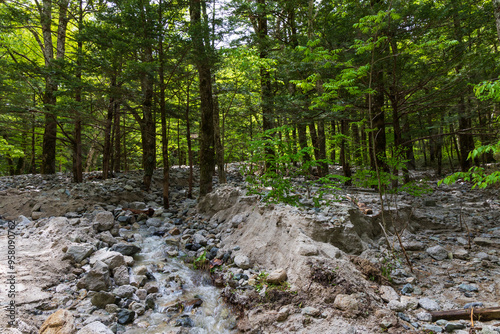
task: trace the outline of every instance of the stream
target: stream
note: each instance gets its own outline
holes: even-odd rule
[[[182,333],[219,333],[223,334],[235,333],[236,323],[236,317],[221,299],[219,289],[212,285],[211,280],[208,273],[191,269],[179,259],[168,257],[166,253],[167,246],[162,237],[152,235],[145,227],[130,233],[129,236],[135,234],[138,246],[143,250],[134,256],[135,263],[131,270],[135,275],[138,269],[144,266],[152,273],[158,285],[160,295],[156,300],[156,305],[154,311],[148,311],[143,315],[137,318],[132,325],[127,326],[126,334],[155,333],[179,333],[179,327],[184,327]],[[142,236],[141,241],[137,237],[137,232]]]

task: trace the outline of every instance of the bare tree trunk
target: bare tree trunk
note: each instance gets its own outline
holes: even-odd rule
[[[186,111],[185,115],[186,123],[186,135],[188,150],[189,175],[188,182],[188,189],[187,198],[192,198],[193,178],[193,162],[192,145],[191,141],[190,122],[189,116],[190,106],[190,82],[188,78],[186,93]]]
[[[190,27],[190,32],[192,40],[195,63],[198,70],[199,85],[201,104],[200,146],[200,192],[199,196],[202,197],[212,191],[212,172],[215,166],[214,151],[213,103],[211,73],[211,62],[209,54],[208,46],[204,44],[204,40],[202,32],[201,9],[201,0],[190,0],[190,16],[191,20]]]
[[[219,183],[222,184],[226,184],[226,175],[224,167],[224,148],[221,141],[220,121],[219,112],[218,94],[216,91],[214,98],[214,134],[216,157],[217,163],[217,167]]]
[[[348,146],[344,137],[343,137],[341,141],[340,148],[340,160],[342,167],[344,176],[349,179],[344,183],[347,185],[351,185],[352,181],[350,179],[352,175],[351,171],[348,157],[349,155],[349,151]],[[347,120],[342,120],[340,121],[341,125],[341,132],[344,136],[348,137],[349,123]]]
[[[497,35],[500,42],[500,0],[493,0],[493,6],[495,16],[495,20],[497,31]]]
[[[308,147],[306,128],[306,124],[299,123],[298,125],[297,123],[297,128],[299,144],[302,151]],[[309,153],[305,152],[303,156],[303,164],[308,163],[311,161],[311,157]]]
[[[110,79],[110,91],[112,92],[109,101],[106,120],[104,128],[104,135],[103,156],[102,169],[103,175],[103,179],[107,179],[109,177],[110,167],[111,145],[111,133],[113,116],[115,112],[117,103],[114,95],[113,94],[114,89],[116,86],[116,76],[114,73]]]
[[[159,63],[160,95],[160,99],[159,103],[160,107],[161,127],[162,147],[163,169],[163,182],[162,186],[163,204],[164,208],[169,208],[169,164],[168,139],[167,130],[165,92],[165,79],[164,75],[165,71],[164,66],[163,32],[163,31],[159,35]],[[159,7],[158,11],[159,15],[160,26],[163,27],[162,11],[163,12],[162,0],[159,0]]]

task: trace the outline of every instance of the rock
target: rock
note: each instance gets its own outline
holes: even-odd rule
[[[319,251],[317,247],[313,244],[306,243],[302,243],[299,247],[298,251],[299,255],[306,256],[315,256],[319,254]]]
[[[302,314],[314,317],[319,317],[321,314],[320,310],[316,308],[312,307],[304,307],[302,310]]]
[[[246,255],[242,254],[237,254],[234,259],[234,261],[235,265],[239,267],[239,268],[246,269],[250,268],[250,260]]]
[[[173,236],[180,235],[181,233],[181,231],[176,227],[172,228],[169,232],[169,234]]]
[[[266,281],[271,284],[278,284],[282,282],[287,280],[287,273],[285,269],[276,269],[267,276]]]
[[[149,227],[161,227],[163,224],[163,220],[159,218],[150,218],[146,220],[146,225]]]
[[[199,244],[203,246],[206,246],[208,242],[207,238],[202,235],[203,234],[197,233],[193,235],[193,243],[195,244]]]
[[[421,321],[425,321],[428,322],[432,321],[432,315],[430,313],[426,312],[421,312],[417,314],[416,315],[417,319]]]
[[[380,286],[379,290],[381,295],[381,297],[385,302],[389,302],[392,300],[398,300],[399,302],[400,297],[396,291],[391,287],[390,286],[382,285],[384,286]]]
[[[70,311],[64,309],[60,309],[48,317],[42,325],[40,329],[39,334],[72,334],[76,333],[75,321],[74,317]]]
[[[131,256],[141,251],[141,250],[142,249],[135,245],[131,244],[122,243],[118,243],[114,245],[113,245],[110,250],[118,252],[124,255]]]
[[[461,283],[458,287],[459,290],[463,292],[477,292],[479,291],[477,286],[469,284]]]
[[[481,302],[473,302],[465,304],[463,308],[466,309],[473,308],[484,307],[484,304]]]
[[[493,247],[495,247],[500,248],[500,243],[499,241],[488,238],[481,237],[477,237],[474,239],[474,243],[480,246]]]
[[[76,333],[78,334],[115,334],[109,328],[102,323],[98,321],[95,321],[85,326]]]
[[[128,267],[124,265],[117,267],[113,270],[113,277],[116,285],[120,286],[123,285],[129,285],[130,283],[130,278],[129,276]]]
[[[109,267],[103,262],[99,260],[95,262],[94,266],[85,277],[78,282],[77,287],[81,289],[82,287],[88,290],[97,291],[107,290],[110,285]]]
[[[139,316],[143,315],[145,312],[145,306],[140,303],[134,302],[129,306],[132,311],[133,311]]]
[[[432,333],[442,333],[443,331],[442,327],[435,325],[428,324],[424,324],[423,327],[423,329]]]
[[[134,287],[130,285],[124,285],[119,287],[118,287],[113,290],[113,293],[117,296],[121,298],[131,298],[134,294],[137,289]]]
[[[182,327],[194,327],[194,323],[192,319],[186,316],[184,317],[182,317],[176,320],[175,325],[177,327],[181,326]]]
[[[157,293],[159,290],[158,284],[155,282],[147,282],[144,286],[144,288],[147,292],[149,294],[153,293]]]
[[[120,253],[115,251],[111,251],[104,249],[100,249],[91,256],[90,260],[90,264],[93,265],[98,261],[101,261],[107,265],[112,270],[120,266],[122,266],[126,264],[124,256]]]
[[[129,323],[133,322],[133,321],[135,317],[135,312],[127,309],[121,309],[117,314],[117,322],[122,325],[125,325]]]
[[[448,252],[444,247],[437,245],[438,246],[431,247],[426,249],[426,251],[430,256],[436,260],[440,261],[445,260],[448,256]]]
[[[389,309],[396,312],[402,312],[406,310],[406,305],[405,305],[399,301],[392,299],[394,300],[390,300],[388,304]]]
[[[284,306],[286,307],[282,307],[278,312],[277,319],[278,322],[282,322],[286,320],[289,316],[290,314],[290,310],[288,306]]]
[[[404,306],[406,310],[413,310],[417,308],[418,306],[418,298],[414,297],[406,296],[401,296],[401,302]]]
[[[106,211],[102,211],[104,212],[98,212],[95,217],[94,219],[94,223],[93,224],[97,231],[102,232],[100,231],[105,231],[109,230],[113,227],[114,223],[114,217],[112,213],[113,212]]]
[[[33,213],[32,211],[31,217],[33,220],[37,220],[43,217],[44,215],[44,213],[43,212],[35,211]]]
[[[456,250],[452,253],[454,258],[459,259],[460,259],[464,260],[468,258],[469,254],[470,253],[466,250],[462,248]]]
[[[359,307],[359,303],[357,299],[354,295],[338,294],[335,298],[333,305],[334,307],[344,311],[357,311]]]
[[[409,283],[405,284],[401,290],[401,293],[404,294],[408,294],[413,292],[414,290],[413,286]]]
[[[74,262],[79,263],[92,254],[95,250],[94,246],[90,244],[83,244],[79,245],[72,245],[68,248],[64,257],[62,258],[64,259],[68,258],[74,260]]]
[[[450,333],[456,330],[465,329],[466,326],[465,325],[460,323],[456,323],[448,322],[444,327],[446,332],[448,332]]]
[[[104,309],[106,305],[115,303],[115,298],[114,294],[107,292],[102,291],[96,293],[92,296],[91,301],[92,305],[93,305],[99,308]]]
[[[436,311],[440,309],[439,305],[436,301],[426,297],[422,298],[418,301],[419,306],[428,311]]]
[[[102,241],[111,246],[117,243],[118,242],[116,238],[114,238],[112,234],[108,231],[104,231],[104,232],[99,233],[97,237]]]

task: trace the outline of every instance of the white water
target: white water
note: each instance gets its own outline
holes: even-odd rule
[[[151,334],[168,333],[176,329],[176,320],[188,315],[194,322],[194,328],[185,328],[185,333],[227,334],[235,333],[234,327],[236,322],[235,317],[230,310],[223,302],[220,297],[220,290],[210,284],[210,279],[207,273],[202,273],[191,269],[181,261],[167,256],[165,251],[167,246],[161,237],[155,236],[146,236],[146,231],[140,231],[144,238],[141,244],[142,251],[134,257],[136,262],[132,270],[140,266],[146,266],[155,278],[162,296],[156,300],[156,306],[152,313],[148,311],[143,315],[137,318],[132,325],[128,325],[125,334],[136,334],[147,333]],[[204,302],[198,307],[186,307],[181,311],[175,310],[174,304],[195,300],[197,297]],[[181,278],[169,281],[169,277]]]

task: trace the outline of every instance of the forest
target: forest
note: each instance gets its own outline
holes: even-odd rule
[[[500,0],[362,0],[254,0],[3,0],[0,6],[0,175],[72,173],[74,182],[83,182],[83,172],[100,170],[104,179],[112,177],[115,172],[142,169],[144,188],[149,189],[154,169],[161,168],[167,181],[170,165],[200,165],[200,196],[210,192],[215,170],[221,183],[225,181],[224,168],[228,163],[250,161],[258,168],[279,174],[289,172],[278,166],[302,166],[302,172],[325,178],[334,164],[342,166],[344,182],[349,183],[356,174],[382,171],[393,176],[392,183],[409,182],[409,171],[418,167],[431,167],[437,175],[460,171],[494,162],[498,149]],[[164,201],[168,206],[168,185],[164,184]]]

